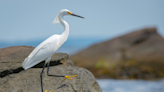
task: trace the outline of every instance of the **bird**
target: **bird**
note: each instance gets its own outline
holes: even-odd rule
[[[25,70],[26,70],[45,60],[45,63],[42,70],[40,74],[41,84],[41,88],[42,92],[43,92],[42,75],[43,71],[44,73],[44,68],[45,68],[47,64],[47,75],[49,76],[60,77],[64,77],[65,79],[63,81],[66,79],[74,80],[70,77],[76,77],[77,75],[70,76],[56,75],[50,75],[49,72],[49,66],[52,55],[55,54],[55,53],[62,45],[67,39],[69,35],[69,24],[62,18],[67,15],[75,16],[80,18],[84,18],[84,17],[74,14],[70,11],[67,9],[62,9],[58,14],[52,23],[54,24],[59,23],[64,27],[64,32],[61,34],[60,35],[56,34],[53,35],[48,38],[38,45],[29,55],[23,62],[22,65],[24,69]],[[44,91],[47,92],[47,91],[48,90]]]

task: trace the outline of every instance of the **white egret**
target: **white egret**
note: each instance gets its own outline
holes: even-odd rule
[[[65,77],[65,79],[63,81],[66,79],[71,79],[72,81],[72,78],[70,77],[76,77],[77,75],[72,76],[55,75],[50,75],[49,72],[49,65],[51,58],[51,57],[58,49],[67,39],[69,34],[69,27],[68,23],[64,20],[63,21],[63,16],[68,15],[76,16],[82,18],[81,16],[73,14],[73,13],[66,9],[64,9],[60,11],[59,14],[58,14],[53,22],[55,24],[59,22],[64,28],[64,32],[60,35],[55,34],[48,38],[36,47],[24,61],[22,65],[25,70],[30,68],[44,60],[45,60],[45,63],[43,67],[42,71],[40,75],[41,81],[41,88],[42,92],[43,92],[42,78],[42,74],[47,64],[47,75],[50,76],[61,77]]]

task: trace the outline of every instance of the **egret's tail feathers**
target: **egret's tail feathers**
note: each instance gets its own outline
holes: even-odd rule
[[[25,59],[22,64],[22,65],[25,71],[26,69],[25,64],[28,60],[28,57],[26,58]]]
[[[34,61],[33,59],[29,59],[29,57],[27,57],[22,64],[23,68],[26,70],[34,66],[42,61],[44,60],[42,60]]]

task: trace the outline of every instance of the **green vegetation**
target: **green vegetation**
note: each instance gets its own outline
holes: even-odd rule
[[[163,61],[159,62],[161,61],[151,61],[147,62],[141,61],[137,61],[133,59],[128,61],[121,61],[110,64],[109,62],[102,59],[100,60],[96,63],[95,62],[94,68],[93,66],[91,70],[94,75],[99,78],[106,78],[123,79],[146,79],[150,80],[162,78],[164,77],[164,66],[163,68],[164,63]]]

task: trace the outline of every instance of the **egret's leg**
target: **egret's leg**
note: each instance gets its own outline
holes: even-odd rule
[[[45,64],[42,71],[42,73],[44,69],[47,64],[47,62],[50,62],[51,58],[52,57],[50,57],[46,59]],[[43,89],[42,82],[41,80],[42,92],[43,92]],[[48,92],[53,92],[55,90],[52,90]],[[47,92],[47,91],[48,90],[44,91]],[[42,78],[41,77],[41,79],[42,79]]]
[[[65,77],[65,78],[62,82],[66,79],[74,80],[70,77],[76,77],[78,75],[69,76],[57,75],[50,75],[49,72],[49,67],[50,61],[47,65],[47,74],[48,76],[61,77]]]
[[[58,75],[50,75],[49,72],[49,68],[50,62],[48,62],[47,67],[47,75],[49,76],[60,77],[64,77],[66,76]]]
[[[44,71],[45,66],[46,68],[46,62],[43,67],[42,71],[40,75],[41,81],[41,88],[42,92],[43,92],[43,88],[42,79],[42,74]]]

